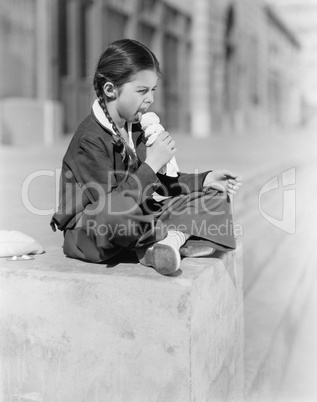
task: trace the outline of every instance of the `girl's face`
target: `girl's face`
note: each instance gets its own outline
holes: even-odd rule
[[[118,90],[118,94],[116,100],[116,106],[117,112],[120,118],[132,123],[139,121],[142,116],[154,101],[154,92],[157,87],[158,77],[156,72],[152,70],[142,70],[135,74],[130,82],[123,84]]]

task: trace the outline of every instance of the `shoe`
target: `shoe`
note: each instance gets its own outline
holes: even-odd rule
[[[204,257],[211,256],[216,250],[210,246],[202,245],[185,245],[180,248],[180,255],[183,257],[191,257],[189,258]]]
[[[137,256],[140,263],[146,266],[151,266],[158,272],[163,275],[169,275],[175,272],[179,269],[181,261],[179,249],[186,241],[190,236],[179,231],[168,231],[167,236],[162,240],[156,243],[150,247],[136,250]]]
[[[157,272],[163,275],[170,275],[174,273],[179,269],[181,260],[179,250],[171,245],[157,243],[152,246],[145,249],[140,249],[136,250],[137,256],[141,264],[146,266],[150,266],[154,268]]]

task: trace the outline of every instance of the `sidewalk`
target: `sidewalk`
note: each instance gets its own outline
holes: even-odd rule
[[[302,323],[293,352],[290,358],[290,363],[287,371],[280,391],[277,397],[277,402],[315,402],[317,399],[317,388],[316,384],[317,372],[317,349],[316,345],[317,335],[317,322],[316,318],[317,306],[317,280],[315,280],[311,296],[308,301]]]

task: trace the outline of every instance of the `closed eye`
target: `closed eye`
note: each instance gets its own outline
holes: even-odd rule
[[[146,94],[149,90],[148,88],[146,88],[138,90],[139,93]],[[152,92],[156,91],[157,87],[155,87],[150,90],[152,91],[154,91]]]

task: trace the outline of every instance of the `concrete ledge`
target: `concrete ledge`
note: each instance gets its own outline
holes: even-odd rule
[[[0,271],[1,316],[0,320],[1,370],[0,394],[5,401],[27,401],[32,400],[49,402],[114,401],[210,401],[241,400],[243,396],[243,320],[241,246],[236,251],[207,259],[183,259],[180,276],[170,277],[159,276],[154,270],[135,264],[122,264],[111,268],[105,265],[96,265],[68,259],[45,267],[45,261],[54,259],[54,255],[39,255],[34,261],[18,262],[4,262]]]
[[[0,100],[0,144],[20,145],[41,144],[49,145],[53,144],[56,140],[61,138],[63,133],[63,122],[62,107],[59,101],[47,100],[43,100],[24,98],[6,98]]]

